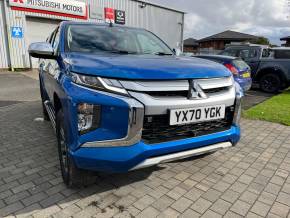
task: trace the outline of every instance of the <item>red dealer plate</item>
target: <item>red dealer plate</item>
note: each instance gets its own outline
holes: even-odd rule
[[[113,8],[105,8],[105,16],[106,22],[110,22],[108,21],[114,22],[115,18],[115,12]]]

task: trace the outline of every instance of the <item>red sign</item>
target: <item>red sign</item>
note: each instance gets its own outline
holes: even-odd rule
[[[112,8],[105,8],[105,20],[106,22],[110,22],[114,23],[115,19],[115,10]]]
[[[24,11],[28,12],[46,14],[69,17],[74,18],[87,20],[88,18],[88,12],[86,3],[84,2],[79,1],[75,0],[9,0],[9,6],[10,4],[12,10]]]

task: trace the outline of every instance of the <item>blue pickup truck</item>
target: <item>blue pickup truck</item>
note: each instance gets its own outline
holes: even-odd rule
[[[70,187],[83,185],[91,171],[104,172],[125,172],[155,165],[161,163],[215,151],[236,145],[240,137],[239,123],[243,93],[239,85],[235,84],[231,72],[223,66],[210,61],[194,58],[177,57],[171,49],[160,39],[150,32],[143,29],[132,28],[109,24],[98,24],[66,21],[61,23],[49,37],[46,42],[34,43],[29,46],[29,52],[32,57],[39,58],[39,75],[44,119],[50,120],[56,132],[61,170],[63,179],[66,185]]]

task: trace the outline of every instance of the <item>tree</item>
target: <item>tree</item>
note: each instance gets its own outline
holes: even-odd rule
[[[256,39],[251,41],[251,43],[263,45],[270,45],[270,42],[267,38],[263,37],[259,37]]]

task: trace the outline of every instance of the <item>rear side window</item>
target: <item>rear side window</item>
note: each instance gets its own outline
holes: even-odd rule
[[[51,43],[52,40],[54,36],[55,32],[55,30],[54,30],[47,39],[46,41],[47,43]]]
[[[262,57],[265,58],[270,57],[271,53],[272,52],[268,49],[263,49],[262,53]]]
[[[277,59],[290,59],[290,50],[275,50],[274,57]]]
[[[258,50],[252,49],[243,49],[239,51],[238,57],[240,57],[244,59],[247,59],[256,58],[258,54],[257,51]]]
[[[56,33],[52,42],[51,43],[54,50],[57,50],[59,45],[60,35],[60,33],[59,28]]]
[[[237,50],[235,49],[228,49],[224,50],[221,54],[226,56],[230,56],[237,57]]]
[[[240,59],[236,59],[234,60],[233,61],[233,65],[239,69],[242,70],[247,68],[251,68],[246,64],[247,63]]]
[[[155,53],[163,50],[163,48],[153,40],[151,38],[145,37],[147,36],[141,33],[140,33],[136,35],[138,36],[137,37],[140,42],[143,42],[139,44],[141,45],[140,46],[143,53]]]

